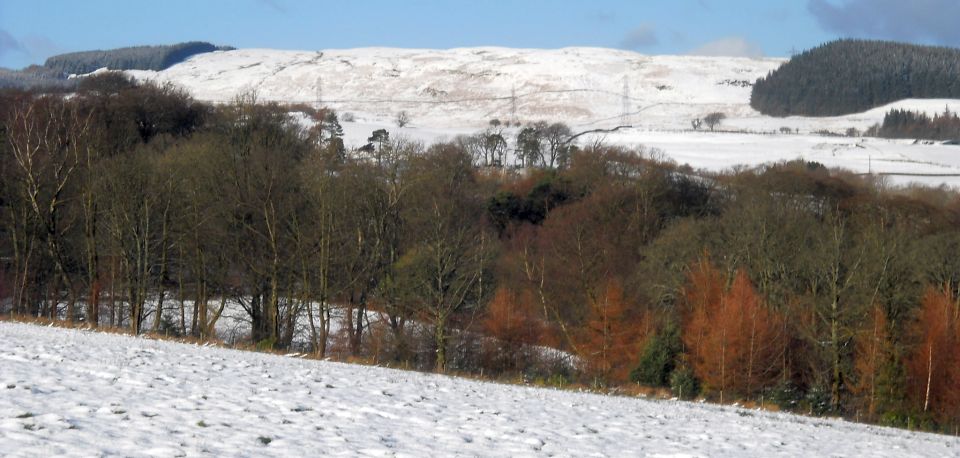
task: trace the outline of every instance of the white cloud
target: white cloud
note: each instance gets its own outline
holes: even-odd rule
[[[638,50],[652,46],[657,45],[659,42],[654,26],[651,24],[642,24],[635,28],[628,33],[621,42],[621,47],[627,49],[634,50]]]
[[[721,56],[760,58],[764,56],[763,52],[759,46],[749,41],[742,37],[726,37],[704,44],[699,47],[687,53],[691,55],[710,56]]]

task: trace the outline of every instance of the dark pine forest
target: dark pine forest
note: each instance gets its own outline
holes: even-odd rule
[[[751,106],[764,114],[775,116],[834,116],[861,112],[899,100],[910,98],[960,98],[960,49],[925,46],[891,42],[846,39],[827,43],[794,56],[787,63],[755,83],[751,99]]]

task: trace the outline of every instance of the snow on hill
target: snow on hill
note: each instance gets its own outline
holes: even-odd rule
[[[161,72],[135,71],[129,72],[139,78],[171,81],[184,87],[199,99],[223,103],[253,89],[262,100],[313,103],[318,101],[343,113],[352,112],[362,121],[390,121],[400,111],[407,111],[416,125],[432,127],[482,127],[491,119],[531,121],[544,119],[578,125],[617,125],[625,111],[627,123],[657,119],[665,126],[689,127],[689,114],[725,110],[730,116],[754,112],[748,106],[751,83],[779,66],[783,60],[681,56],[648,56],[627,51],[597,48],[568,48],[552,50],[493,48],[471,48],[444,50],[415,50],[382,48],[306,52],[248,49],[201,54]]]
[[[636,399],[493,384],[433,375],[245,352],[91,332],[0,322],[0,438],[0,456],[181,456],[207,454],[218,456],[645,456],[956,456],[960,451],[960,438],[724,406]]]
[[[648,56],[628,51],[596,48],[567,48],[555,50],[492,48],[469,48],[442,50],[367,48],[346,50],[300,51],[246,49],[200,54],[160,72],[129,71],[135,78],[178,84],[199,99],[218,103],[231,101],[239,95],[254,92],[260,100],[324,105],[354,116],[355,121],[344,123],[347,146],[361,146],[373,130],[381,128],[426,143],[476,132],[494,118],[504,121],[559,121],[571,125],[575,131],[629,125],[634,127],[602,138],[608,143],[657,147],[676,162],[716,171],[740,164],[754,164],[802,158],[857,171],[892,174],[892,183],[960,184],[960,147],[939,145],[912,145],[908,142],[825,138],[813,133],[825,130],[840,134],[851,128],[862,131],[881,121],[890,108],[904,108],[932,113],[960,109],[959,100],[905,100],[859,114],[826,118],[777,118],[761,115],[749,106],[752,82],[781,65],[785,60],[687,56]],[[722,135],[691,131],[691,120],[716,111],[726,114]],[[408,112],[412,126],[399,128],[392,122],[400,111]]]

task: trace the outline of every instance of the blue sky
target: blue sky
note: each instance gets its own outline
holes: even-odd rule
[[[168,0],[156,2],[129,0],[0,0],[0,67],[17,68],[42,61],[53,54],[72,51],[199,40],[223,45],[303,50],[376,46],[443,48],[490,45],[495,46],[553,48],[572,46],[593,46],[629,49],[650,54],[710,54],[714,55],[783,56],[840,37],[878,38],[960,47],[960,28],[953,23],[960,15],[960,0],[590,0],[447,0]]]

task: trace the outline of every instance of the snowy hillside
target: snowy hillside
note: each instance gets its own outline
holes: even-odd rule
[[[602,138],[606,143],[656,147],[673,160],[709,170],[721,170],[737,165],[803,158],[864,173],[892,173],[891,182],[960,185],[960,146],[916,145],[901,141],[836,139],[813,134],[821,130],[842,133],[851,128],[862,131],[879,122],[892,107],[933,113],[960,109],[959,100],[905,100],[859,114],[826,118],[777,118],[761,115],[749,106],[751,83],[783,63],[782,59],[681,56],[649,56],[627,51],[595,48],[569,48],[554,50],[471,48],[445,50],[415,50],[384,48],[347,50],[299,51],[248,49],[201,54],[163,71],[129,71],[135,78],[175,83],[203,101],[228,102],[240,94],[255,92],[260,100],[320,104],[354,116],[355,121],[344,123],[346,145],[359,148],[374,129],[387,128],[392,133],[428,143],[478,131],[492,119],[527,122],[540,120],[566,122],[576,131],[625,125],[634,126]],[[691,120],[717,110],[727,115],[720,129],[739,132],[716,134],[691,131]],[[409,127],[398,128],[392,120],[405,110],[413,121]],[[515,136],[516,127],[506,133]],[[580,142],[595,140],[585,136]]]
[[[956,456],[960,451],[959,438],[721,406],[634,399],[492,384],[425,374],[187,345],[114,335],[0,322],[0,394],[0,456],[181,456],[207,454],[218,456],[597,456]]]
[[[434,127],[482,127],[491,119],[531,121],[545,119],[577,125],[618,125],[626,108],[628,123],[646,122],[689,128],[689,115],[723,110],[731,116],[745,116],[755,113],[748,105],[751,83],[783,63],[781,59],[758,59],[681,56],[648,56],[626,51],[596,48],[570,48],[551,50],[476,48],[441,50],[415,50],[380,48],[308,52],[249,49],[201,54],[161,72],[131,71],[138,78],[175,82],[203,101],[225,102],[253,89],[262,100],[313,103],[319,101],[342,112],[355,113],[360,121],[390,120],[401,110],[407,111],[416,125]]]

